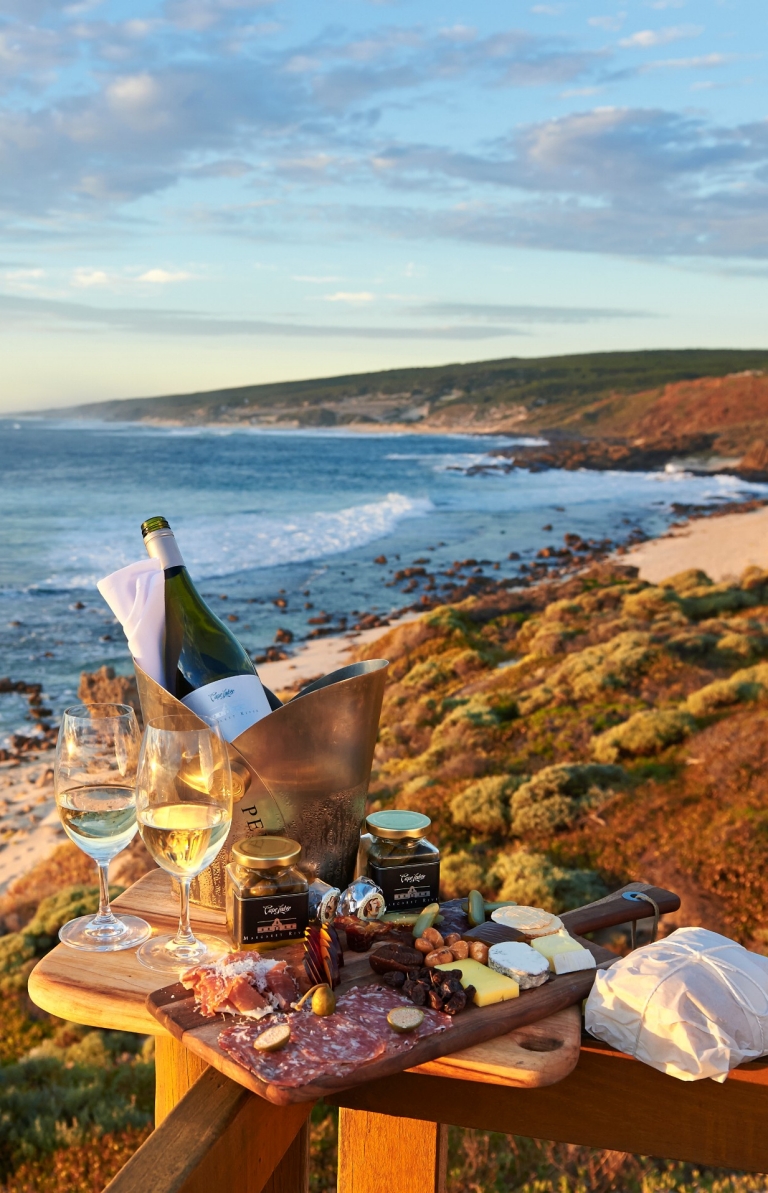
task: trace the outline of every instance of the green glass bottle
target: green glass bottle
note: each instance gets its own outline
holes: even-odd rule
[[[210,610],[197,591],[185,566],[167,519],[157,516],[142,523],[142,534],[148,555],[161,561],[165,577],[165,685],[168,691],[209,724],[218,724],[224,738],[230,741],[271,711],[270,702],[249,655],[228,627]]]

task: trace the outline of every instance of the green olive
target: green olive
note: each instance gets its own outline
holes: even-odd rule
[[[486,921],[485,904],[482,895],[476,890],[469,891],[468,902],[468,916],[471,927],[478,926]]]
[[[336,997],[330,986],[326,985],[321,985],[314,992],[311,999],[311,1007],[314,1014],[321,1017],[329,1016],[336,1010]]]
[[[413,935],[414,939],[419,939],[428,928],[433,926],[438,915],[439,911],[439,904],[435,902],[424,908],[418,917],[413,927]]]

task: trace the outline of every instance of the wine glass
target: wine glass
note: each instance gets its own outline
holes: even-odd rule
[[[98,913],[72,919],[59,930],[59,938],[66,945],[88,951],[114,951],[130,948],[148,939],[151,934],[151,925],[137,916],[113,913],[109,903],[108,870],[110,861],[130,843],[137,832],[135,782],[140,741],[140,733],[133,708],[122,704],[74,705],[64,711],[58,739],[55,766],[55,797],[62,824],[69,838],[98,864],[100,903]]]
[[[232,816],[232,782],[227,746],[216,727],[205,727],[196,716],[181,714],[150,719],[146,725],[138,769],[136,800],[139,831],[150,854],[160,867],[180,882],[180,919],[176,936],[157,936],[140,948],[137,955],[142,964],[161,973],[173,974],[197,964],[213,961],[231,949],[227,940],[209,936],[195,937],[190,924],[189,895],[190,880],[211,864],[227,838]]]

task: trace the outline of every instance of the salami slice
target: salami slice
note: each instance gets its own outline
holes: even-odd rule
[[[393,1008],[413,1005],[395,991],[383,986],[370,985],[353,989],[339,999],[335,1013],[325,1017],[316,1016],[309,1010],[287,1015],[273,1015],[267,1023],[240,1023],[225,1029],[219,1036],[219,1045],[225,1052],[267,1084],[296,1088],[328,1075],[342,1077],[363,1065],[387,1055],[399,1055],[411,1049],[418,1039],[452,1027],[451,1017],[425,1008],[423,1022],[414,1032],[406,1034],[395,1032],[387,1021],[387,1015]],[[272,1053],[261,1053],[254,1046],[260,1034],[270,1026],[282,1022],[290,1024],[291,1036],[284,1048]]]

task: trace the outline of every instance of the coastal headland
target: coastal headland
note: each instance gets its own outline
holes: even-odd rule
[[[599,353],[534,359],[517,358],[233,388],[200,393],[108,401],[46,412],[50,416],[184,426],[207,425],[272,429],[342,429],[365,432],[496,435],[543,438],[546,442],[496,451],[500,459],[514,457],[516,466],[640,470],[682,462],[687,468],[735,472],[751,480],[768,476],[768,352],[762,350],[679,350]]]

